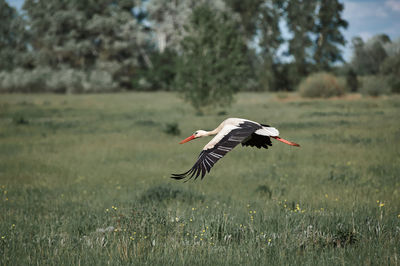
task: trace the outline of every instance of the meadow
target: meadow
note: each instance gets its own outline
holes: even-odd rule
[[[303,100],[291,95],[287,98],[267,93],[241,93],[231,108],[210,110],[201,116],[171,92],[87,95],[2,94],[0,101],[0,265],[124,265],[129,264],[170,265],[400,265],[400,96],[373,98],[352,97],[330,100]],[[196,140],[183,145],[177,143],[199,129],[213,129],[226,117],[241,117],[269,124],[278,128],[282,137],[300,144],[301,148],[292,147],[275,141],[269,150],[261,150],[239,146],[220,160],[204,179],[183,183],[170,178],[170,174],[188,171],[209,139]]]

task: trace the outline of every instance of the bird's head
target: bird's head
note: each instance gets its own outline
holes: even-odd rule
[[[192,135],[185,139],[180,142],[180,144],[182,144],[194,139],[199,138],[204,136],[208,136],[207,135],[208,132],[204,130],[198,130],[194,132],[193,135]]]

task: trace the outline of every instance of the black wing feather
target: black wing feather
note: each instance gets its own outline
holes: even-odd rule
[[[247,121],[239,125],[240,127],[231,131],[230,133],[225,136],[212,148],[207,150],[203,150],[200,154],[196,162],[192,168],[188,171],[184,173],[180,174],[172,174],[171,178],[177,179],[178,180],[186,178],[190,179],[192,178],[197,179],[201,175],[202,180],[207,173],[209,173],[214,164],[240,143],[251,136],[255,131],[261,128],[261,126],[257,124]]]
[[[269,136],[257,135],[259,134],[252,133],[250,138],[243,142],[242,141],[242,146],[246,146],[257,147],[258,149],[263,148],[268,149],[268,146],[272,146],[272,144],[271,140]]]

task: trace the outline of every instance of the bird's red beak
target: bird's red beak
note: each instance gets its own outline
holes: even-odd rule
[[[196,137],[193,135],[191,136],[190,136],[187,138],[181,141],[179,144],[182,144],[194,139]]]

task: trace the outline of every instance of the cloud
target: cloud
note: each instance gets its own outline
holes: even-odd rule
[[[393,10],[394,11],[400,12],[400,1],[392,0],[388,0],[385,2],[385,6]]]

